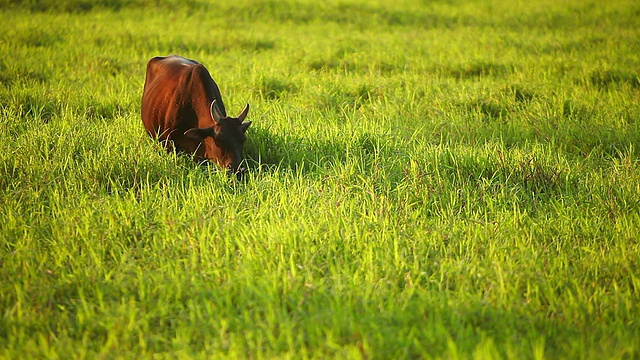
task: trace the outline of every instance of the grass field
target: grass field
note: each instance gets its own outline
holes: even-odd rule
[[[0,359],[287,358],[392,359],[410,358],[479,359],[639,359],[640,355],[640,3],[636,1],[528,0],[393,0],[255,0],[217,1],[127,0],[0,0],[0,281]],[[146,62],[153,56],[178,53],[205,64],[220,87],[229,113],[236,114],[249,101],[251,126],[245,148],[249,174],[239,182],[212,168],[196,166],[187,156],[165,153],[145,132],[139,115]]]

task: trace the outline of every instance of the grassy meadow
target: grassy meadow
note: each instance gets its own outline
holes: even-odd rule
[[[640,353],[640,2],[629,0],[469,0],[256,0],[216,1],[194,0],[0,0],[0,243],[0,358],[7,359],[274,359],[322,358],[351,359],[636,359]],[[205,64],[220,87],[229,113],[237,114],[248,101],[251,105],[245,152],[249,174],[238,182],[213,168],[195,165],[187,156],[166,153],[145,132],[139,115],[146,63],[154,55],[180,54]]]

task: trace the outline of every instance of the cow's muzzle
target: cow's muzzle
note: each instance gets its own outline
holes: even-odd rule
[[[232,166],[228,166],[227,168],[227,172],[229,176],[231,176],[235,175],[238,180],[242,180],[243,179],[246,172],[246,168],[241,166],[238,166],[238,167],[234,169]]]

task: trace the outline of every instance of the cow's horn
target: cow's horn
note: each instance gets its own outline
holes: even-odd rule
[[[223,116],[220,112],[215,100],[213,100],[210,107],[210,113],[212,118],[215,122],[219,124],[221,119],[223,118]]]
[[[240,121],[241,123],[245,119],[248,113],[249,109],[249,104],[247,103],[245,107],[239,115],[238,118]]]

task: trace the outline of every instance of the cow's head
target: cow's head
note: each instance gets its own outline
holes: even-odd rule
[[[196,140],[201,141],[208,137],[212,137],[216,145],[221,151],[220,157],[217,161],[219,165],[226,169],[231,173],[239,174],[244,170],[239,167],[242,161],[242,152],[244,143],[246,139],[245,133],[252,122],[243,122],[247,115],[249,110],[249,103],[236,118],[225,116],[220,112],[215,100],[211,103],[210,110],[210,115],[214,121],[214,125],[206,128],[193,128],[184,132],[186,136]]]

